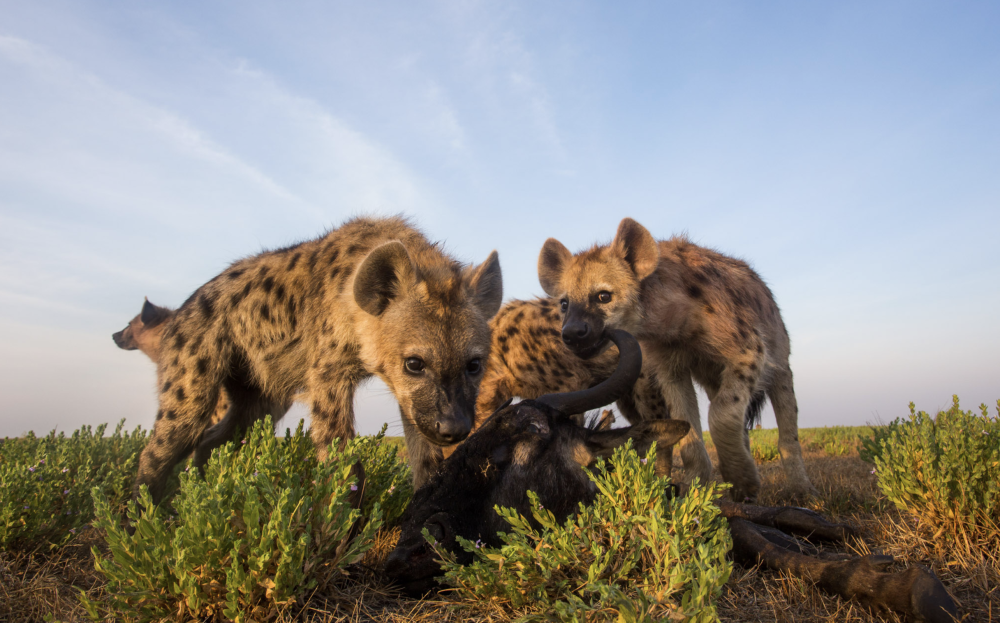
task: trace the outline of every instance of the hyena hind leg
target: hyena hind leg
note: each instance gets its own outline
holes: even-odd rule
[[[194,465],[201,472],[215,449],[234,439],[245,437],[255,422],[262,420],[269,414],[272,418],[272,423],[276,424],[290,408],[291,404],[288,400],[279,400],[267,396],[251,382],[243,382],[242,380],[230,379],[225,385],[230,405],[224,418],[206,431],[195,452]]]
[[[160,407],[154,429],[146,446],[140,455],[138,473],[133,492],[134,497],[138,497],[141,485],[147,485],[154,505],[162,500],[166,483],[173,469],[178,462],[193,451],[200,441],[213,413],[220,388],[216,386],[199,395],[192,391],[187,392],[184,400],[177,400],[176,395],[161,391]]]
[[[779,435],[779,449],[787,483],[787,491],[794,496],[803,496],[818,495],[817,491],[810,481],[805,469],[798,433],[798,411],[791,371],[786,368],[775,373],[767,393],[774,409]]]

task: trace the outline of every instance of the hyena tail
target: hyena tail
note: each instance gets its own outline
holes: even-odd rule
[[[750,430],[754,429],[761,419],[761,412],[766,400],[766,395],[764,390],[753,394],[746,410],[745,417],[746,430]]]

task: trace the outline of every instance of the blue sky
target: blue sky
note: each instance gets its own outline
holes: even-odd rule
[[[910,400],[926,411],[946,406],[957,392],[967,407],[1000,399],[1000,253],[1000,6],[995,3],[847,2],[831,3],[349,2],[1,2],[0,9],[0,393],[4,400],[0,436],[120,420],[150,426],[155,411],[154,368],[140,353],[119,351],[109,337],[139,311],[143,298],[174,307],[234,259],[316,236],[354,215],[404,213],[463,261],[481,262],[494,247],[500,254],[507,298],[539,295],[535,259],[544,239],[554,235],[574,250],[611,237],[620,218],[631,215],[661,239],[683,231],[696,242],[748,260],[771,286],[791,334],[801,426],[856,424],[903,415]],[[371,433],[385,421],[398,433],[398,413],[385,388],[374,382],[358,400],[358,429]]]

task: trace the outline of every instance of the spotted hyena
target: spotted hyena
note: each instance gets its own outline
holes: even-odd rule
[[[528,300],[512,300],[505,304],[491,321],[492,337],[491,351],[477,401],[477,423],[484,420],[511,398],[533,399],[546,394],[576,391],[589,388],[609,377],[614,370],[618,360],[617,348],[613,346],[591,359],[580,359],[561,340],[561,319],[558,302],[552,299]],[[661,392],[649,369],[646,365],[632,391],[618,399],[617,406],[624,417],[633,425],[643,421],[670,418]]]
[[[540,282],[545,292],[560,301],[562,317],[562,339],[571,350],[585,358],[598,356],[607,345],[602,335],[605,328],[625,329],[642,341],[644,355],[653,368],[671,414],[690,423],[691,431],[680,446],[685,468],[704,479],[711,476],[711,464],[701,439],[701,426],[692,378],[704,387],[710,399],[709,425],[718,453],[722,477],[733,484],[733,498],[756,497],[760,479],[750,451],[745,416],[755,416],[766,398],[770,398],[777,418],[780,451],[790,491],[798,495],[815,492],[804,469],[797,431],[797,406],[789,362],[789,338],[777,306],[768,287],[746,263],[696,245],[681,236],[658,242],[637,221],[627,218],[621,222],[614,240],[574,255],[551,237],[543,246],[538,262]]]
[[[159,367],[159,409],[150,441],[141,456],[136,488],[147,484],[155,501],[162,497],[164,482],[174,464],[194,447],[199,466],[225,437],[203,437],[222,387],[232,403],[226,419],[240,426],[287,407],[294,395],[311,407],[312,435],[320,459],[325,459],[331,441],[354,436],[353,400],[358,384],[376,374],[390,387],[399,403],[410,462],[418,487],[436,467],[441,447],[463,439],[471,428],[477,391],[490,343],[489,321],[502,301],[501,271],[495,251],[479,267],[467,267],[450,258],[402,218],[358,218],[317,239],[240,260],[194,292],[163,330]]]

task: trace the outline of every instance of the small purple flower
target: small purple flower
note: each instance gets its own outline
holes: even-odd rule
[[[29,472],[33,472],[32,473],[36,471],[36,468],[34,467],[29,467]]]
[[[640,462],[644,465],[647,464],[647,458],[642,458]]]
[[[29,505],[24,505],[23,508],[24,510],[28,510],[30,508]]]
[[[244,439],[241,441],[241,445],[245,445],[246,443],[246,439]]]
[[[350,488],[352,492],[353,491],[357,491],[358,489],[357,485],[356,484],[352,484]]]
[[[540,510],[544,509],[544,507],[543,505],[539,503],[538,505],[538,509]]]
[[[476,543],[475,541],[475,546],[477,549],[481,548],[483,544],[482,543],[480,539],[477,539]]]
[[[254,477],[258,476],[259,472],[260,471],[255,471],[253,474]]]
[[[68,531],[72,534],[76,534],[76,529],[74,528],[72,528]]]
[[[43,459],[42,458],[39,462],[40,465],[44,465],[46,461]]]
[[[873,468],[870,473],[873,475],[877,474],[876,473],[876,469]]]
[[[67,468],[63,468],[62,471],[62,473],[66,473],[70,470]]]
[[[63,494],[64,495],[68,495],[70,491],[68,489],[64,489]]]

